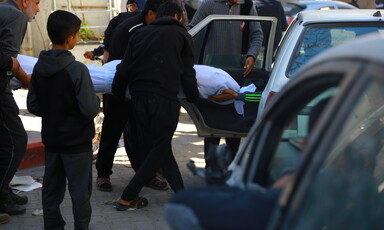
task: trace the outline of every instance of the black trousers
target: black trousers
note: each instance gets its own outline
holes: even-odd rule
[[[42,199],[44,218],[44,229],[50,230],[57,229],[64,229],[65,223],[60,211],[60,205],[63,201],[66,189],[67,179],[68,181],[68,188],[72,202],[72,210],[74,218],[74,226],[76,230],[88,230],[92,212],[91,207],[90,200],[92,189],[92,150],[87,151],[89,152],[69,154],[64,154],[49,152],[45,152],[45,169],[42,192]]]
[[[176,192],[184,188],[182,177],[172,151],[172,139],[178,123],[180,108],[180,104],[178,100],[171,100],[153,93],[135,93],[132,97],[133,106],[138,129],[140,155],[144,158],[139,169],[133,177],[130,182],[124,190],[121,198],[124,200],[130,200],[137,196],[146,182],[152,177],[159,168],[162,168],[164,177],[166,178],[172,190]]]
[[[21,161],[25,153],[27,144],[28,137],[21,120],[19,116],[19,109],[12,95],[12,94],[1,92],[0,95],[0,198],[7,194],[11,192],[9,185],[10,182],[17,171]]]
[[[137,131],[132,109],[132,104],[131,100],[127,101],[118,100],[115,96],[108,94],[103,94],[104,114],[104,118],[102,127],[102,131],[99,150],[96,163],[96,168],[98,173],[98,177],[108,177],[113,173],[112,169],[114,157],[121,135],[124,130],[124,136],[125,148],[133,169],[137,171],[139,167],[140,163],[137,147]]]
[[[236,155],[237,151],[238,151],[241,140],[241,138],[227,138],[229,137],[225,138],[226,143],[229,147],[231,151],[232,157],[233,159]],[[204,138],[204,151],[205,155],[206,155],[210,146],[218,146],[220,142],[220,137],[210,137],[208,138]]]

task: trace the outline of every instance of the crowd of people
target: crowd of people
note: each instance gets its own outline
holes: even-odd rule
[[[96,163],[97,175],[96,185],[99,190],[107,192],[112,191],[113,187],[109,177],[112,173],[113,160],[120,137],[124,133],[125,148],[135,174],[114,205],[118,211],[134,208],[141,208],[147,206],[148,200],[138,194],[145,185],[158,190],[167,190],[169,186],[175,193],[184,189],[183,179],[172,151],[172,138],[178,122],[180,107],[180,103],[177,96],[181,87],[189,102],[200,101],[195,72],[193,41],[187,30],[210,14],[232,14],[259,15],[251,0],[206,0],[189,23],[183,5],[177,0],[127,0],[127,12],[120,14],[111,20],[105,33],[103,45],[94,50],[84,53],[85,57],[103,56],[103,63],[122,59],[117,67],[112,86],[112,94],[103,94],[103,111],[105,115],[102,130],[100,145]],[[92,210],[90,201],[92,184],[92,140],[95,131],[93,119],[100,110],[100,100],[96,95],[88,70],[84,64],[76,60],[70,51],[79,40],[79,33],[81,21],[77,16],[67,11],[57,10],[50,14],[47,23],[47,30],[53,48],[41,52],[32,74],[28,76],[20,66],[16,58],[25,34],[28,22],[32,21],[39,10],[39,0],[7,0],[0,4],[0,10],[5,13],[0,14],[0,78],[0,214],[0,222],[6,222],[10,215],[23,214],[26,210],[24,206],[28,201],[27,197],[14,194],[8,184],[15,174],[26,150],[27,134],[18,115],[19,110],[13,97],[9,83],[11,78],[15,77],[29,90],[27,98],[27,107],[30,112],[42,118],[42,140],[45,146],[45,168],[42,195],[45,229],[63,229],[65,224],[60,211],[68,180],[68,189],[72,200],[75,229],[88,229]],[[263,32],[259,23],[255,23],[250,27],[245,47],[234,47],[234,49],[243,49],[247,57],[244,66],[246,76],[251,72],[263,40]],[[232,39],[220,39],[226,28],[218,26],[217,39],[214,40],[216,46],[233,47],[226,43]],[[219,138],[207,138],[205,142],[206,146],[218,144]],[[237,152],[240,139],[234,139],[231,145],[233,154]],[[233,98],[242,98],[236,94]],[[130,96],[127,100],[127,89]]]

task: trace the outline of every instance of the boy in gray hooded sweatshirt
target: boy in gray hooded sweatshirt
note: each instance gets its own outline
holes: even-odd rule
[[[85,65],[77,61],[69,50],[75,46],[78,39],[81,20],[70,12],[59,10],[54,12],[49,16],[47,26],[48,34],[53,44],[52,50],[42,51],[33,71],[27,101],[28,110],[35,115],[42,117],[42,140],[45,146],[45,171],[43,183],[42,198],[44,217],[44,229],[64,229],[65,223],[60,212],[60,205],[63,200],[66,188],[66,180],[68,180],[68,189],[72,200],[75,229],[88,229],[91,216],[91,209],[90,200],[92,184],[92,140],[95,131],[93,119],[99,111],[99,100],[95,93],[94,88],[88,70]]]

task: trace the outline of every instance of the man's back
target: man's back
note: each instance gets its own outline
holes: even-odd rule
[[[109,49],[109,56],[108,61],[111,61],[124,58],[123,57],[131,34],[130,32],[132,31],[133,27],[138,26],[145,24],[142,14],[138,14],[125,20],[116,27],[113,32],[112,36],[110,40]]]
[[[189,82],[189,87],[194,89],[193,84],[196,84],[195,72],[193,68],[193,46],[192,39],[182,24],[176,20],[170,17],[164,17],[157,20],[151,24],[136,31],[129,44],[130,52],[121,63],[128,63],[125,71],[123,65],[118,68],[118,72],[124,74],[127,70],[131,73],[129,76],[129,84],[131,92],[151,90],[170,98],[177,99],[177,94],[179,90],[180,83]],[[196,94],[196,92],[184,92],[188,95]]]

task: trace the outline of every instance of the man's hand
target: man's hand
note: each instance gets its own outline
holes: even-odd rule
[[[86,51],[83,55],[86,59],[90,59],[94,56],[93,52],[89,51]]]
[[[245,67],[244,77],[245,77],[249,74],[250,74],[254,66],[255,60],[255,58],[251,56],[248,56],[246,59],[244,69]]]
[[[31,75],[27,75],[23,69],[21,67],[17,59],[12,57],[13,64],[12,69],[13,74],[22,84],[24,89],[25,88],[29,88],[30,83]]]
[[[238,96],[238,95],[234,90],[230,89],[225,89],[227,90],[223,90],[219,92],[222,94],[218,95],[211,95],[207,98],[209,99],[218,102],[224,102],[230,100],[236,100]]]

